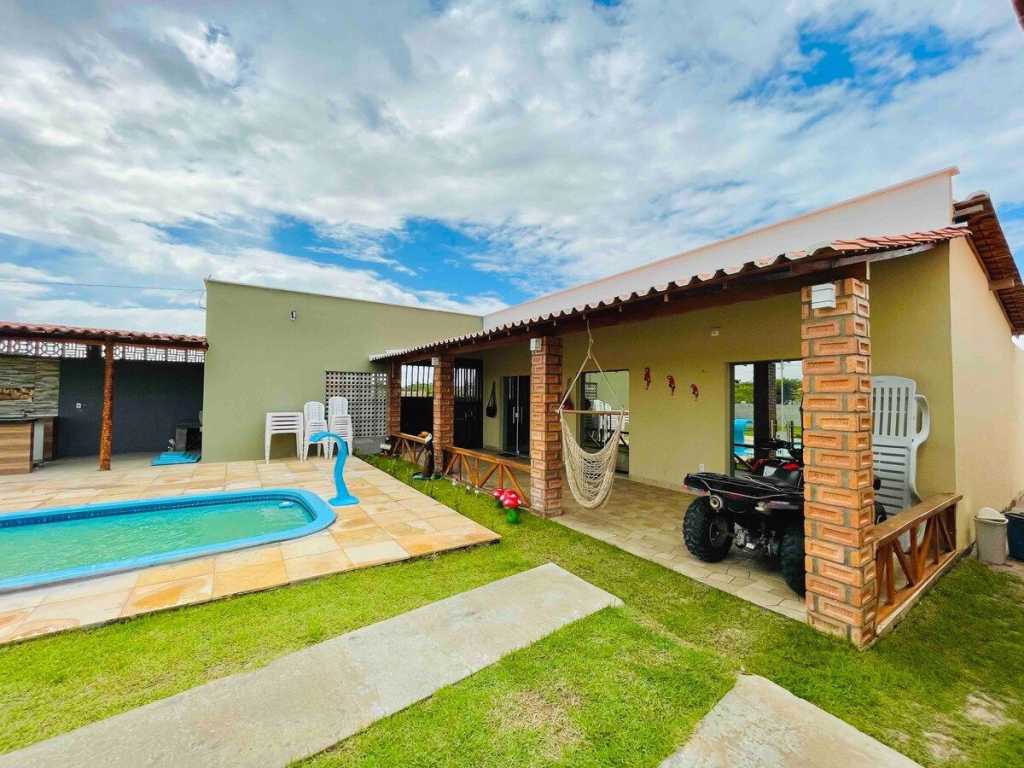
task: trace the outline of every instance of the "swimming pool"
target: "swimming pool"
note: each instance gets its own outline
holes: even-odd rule
[[[0,592],[113,573],[305,536],[323,529],[335,521],[335,512],[317,495],[297,488],[231,492],[100,504],[32,511],[0,516]]]

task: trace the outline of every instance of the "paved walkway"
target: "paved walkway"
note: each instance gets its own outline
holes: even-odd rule
[[[351,457],[345,467],[346,484],[361,504],[336,509],[337,521],[322,532],[297,539],[98,578],[53,586],[0,594],[0,644],[145,613],[283,585],[330,574],[497,540],[500,536],[359,459]],[[147,456],[115,456],[111,472],[97,472],[94,459],[57,461],[30,475],[0,477],[0,513],[60,506],[259,488],[304,488],[329,499],[334,495],[333,462],[316,458],[305,461],[206,463],[161,467],[151,467]]]
[[[618,599],[553,564],[547,564],[281,657],[262,669],[228,677],[0,757],[0,768],[31,768],[83,765],[135,768],[139,766],[219,766],[223,768],[281,766],[323,750],[386,717],[490,665],[511,652],[526,647],[558,629],[607,607],[622,605]]]
[[[688,743],[679,751],[661,764],[661,768],[836,768],[840,766],[861,766],[875,768],[920,768],[919,765],[833,716],[762,677],[741,675],[735,686],[702,721]]]
[[[598,509],[588,510],[578,506],[567,491],[562,498],[566,514],[552,519],[575,530],[611,544],[631,553],[660,564],[710,586],[729,593],[767,609],[800,621],[806,621],[806,609],[802,598],[789,589],[778,570],[763,556],[744,553],[734,548],[722,562],[705,563],[692,556],[683,544],[681,531],[683,516],[693,497],[683,492],[647,485],[616,477],[608,504]]]

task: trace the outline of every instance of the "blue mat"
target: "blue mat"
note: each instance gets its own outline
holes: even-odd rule
[[[200,453],[188,452],[174,452],[168,451],[160,454],[153,459],[151,463],[152,466],[162,466],[195,463],[199,461],[201,457]]]

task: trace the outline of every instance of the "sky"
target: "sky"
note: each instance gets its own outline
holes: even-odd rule
[[[195,333],[204,330],[204,277],[482,314],[951,165],[961,168],[953,190],[958,199],[980,189],[991,193],[1016,256],[1024,254],[1024,37],[1009,0],[828,0],[790,1],[400,0],[304,2],[12,2],[0,3],[0,319]]]

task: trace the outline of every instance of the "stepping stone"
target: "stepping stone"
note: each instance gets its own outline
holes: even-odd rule
[[[734,687],[701,722],[688,744],[661,764],[661,768],[835,768],[839,766],[870,766],[874,768],[922,768],[914,762],[812,704],[759,676],[741,675]]]
[[[323,750],[384,718],[494,663],[511,652],[524,648],[562,627],[605,608],[623,605],[618,598],[549,563],[281,657],[259,670],[220,679],[0,757],[0,768],[26,768],[75,765],[102,765],[106,768],[148,766],[283,766]]]

